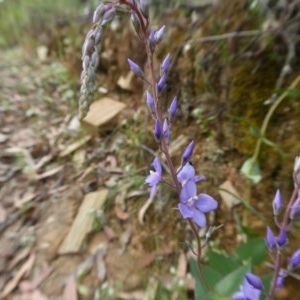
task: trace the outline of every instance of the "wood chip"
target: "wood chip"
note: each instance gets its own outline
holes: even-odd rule
[[[65,157],[72,153],[87,143],[91,138],[91,136],[89,135],[78,140],[67,147],[60,152],[59,157]]]
[[[35,260],[35,255],[36,254],[32,253],[28,260],[25,262],[13,278],[8,282],[0,295],[0,298],[4,298],[12,292],[17,286],[22,278],[31,271],[32,268]]]
[[[98,127],[106,123],[112,119],[125,108],[125,104],[121,102],[108,98],[104,98],[94,102],[93,102],[88,113],[84,119],[83,120],[87,123],[93,126]]]
[[[93,220],[92,216],[91,211],[96,210],[102,208],[109,190],[105,189],[100,191],[90,193],[86,195],[78,211],[78,213],[75,219],[67,236],[62,243],[58,251],[59,254],[78,253],[87,234],[92,230]]]

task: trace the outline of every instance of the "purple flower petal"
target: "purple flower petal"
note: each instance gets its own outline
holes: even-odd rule
[[[204,213],[207,213],[211,211],[216,209],[218,206],[218,202],[210,196],[206,194],[199,194],[198,198],[199,199],[194,202],[194,206],[199,210]]]
[[[188,205],[181,203],[179,203],[178,206],[179,210],[181,214],[184,219],[188,218],[192,218],[193,216],[193,211]]]
[[[196,185],[194,182],[190,181],[188,181],[183,187],[180,194],[180,200],[181,202],[186,203],[191,200],[192,197],[195,197],[197,192]]]
[[[267,227],[266,240],[266,242],[268,249],[273,250],[275,250],[277,247],[276,239],[271,229],[269,228],[271,227]]]
[[[246,272],[245,277],[249,284],[253,286],[254,288],[262,291],[263,289],[263,285],[261,279],[257,276],[251,273],[247,273]]]
[[[197,225],[201,228],[207,227],[206,226],[206,218],[205,214],[198,210],[194,207],[193,212],[193,216],[192,218]]]
[[[195,175],[195,170],[192,164],[188,162],[182,168],[177,175],[178,180],[183,184],[187,181],[193,179]]]

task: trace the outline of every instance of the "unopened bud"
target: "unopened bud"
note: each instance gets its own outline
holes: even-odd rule
[[[136,14],[133,12],[131,15],[131,20],[134,28],[138,36],[140,34],[140,30],[141,28],[139,20]]]
[[[131,70],[137,75],[142,78],[144,78],[144,74],[140,67],[134,62],[132,60],[128,59],[127,60],[128,62]]]
[[[93,23],[98,23],[100,20],[102,16],[103,16],[107,9],[107,6],[102,3],[95,9],[93,17]]]
[[[192,141],[186,148],[183,153],[181,161],[182,165],[183,165],[188,161],[189,161],[193,153],[194,147],[194,141]]]
[[[273,210],[274,216],[278,216],[282,210],[283,207],[282,200],[280,192],[280,190],[277,190],[275,197],[273,201]]]
[[[163,74],[159,81],[157,85],[157,89],[158,93],[161,93],[165,87],[166,85],[166,81],[167,79],[166,74]]]
[[[162,132],[162,128],[159,120],[157,118],[155,122],[154,134],[155,138],[158,143],[160,143],[163,136]]]
[[[298,249],[292,256],[289,261],[288,268],[290,270],[294,270],[300,266],[300,249]]]
[[[167,55],[164,59],[160,67],[160,74],[163,75],[164,73],[168,73],[168,72],[170,68],[171,57],[170,54],[167,54]]]
[[[263,289],[263,285],[261,279],[257,276],[251,273],[247,273],[246,272],[245,277],[248,283],[256,289],[260,290],[261,292]]]
[[[153,115],[155,114],[155,102],[152,96],[148,90],[146,92],[146,103],[150,113]]]
[[[140,10],[144,17],[147,19],[149,18],[149,8],[148,1],[146,0],[140,0]]]
[[[175,96],[172,101],[169,107],[168,112],[168,116],[169,122],[172,122],[174,120],[177,110],[177,97]]]
[[[101,23],[102,26],[106,25],[106,24],[111,22],[112,21],[114,17],[116,12],[115,7],[112,7],[104,13]]]
[[[159,44],[163,38],[165,29],[165,25],[163,25],[160,29],[156,31],[155,36],[156,44]]]
[[[271,227],[267,227],[266,239],[266,243],[269,250],[271,250],[271,251],[276,249],[277,248],[277,244],[276,239],[271,229],[269,228]]]

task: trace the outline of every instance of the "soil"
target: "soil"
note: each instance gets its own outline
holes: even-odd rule
[[[0,288],[6,299],[77,299],[75,293],[81,299],[150,299],[153,286],[174,284],[174,280],[181,279],[184,283],[183,293],[191,295],[194,285],[188,274],[189,241],[193,240],[191,232],[176,210],[176,196],[165,186],[159,187],[157,199],[146,212],[142,223],[139,215],[148,195],[144,180],[157,147],[152,137],[151,119],[143,106],[143,84],[136,78],[130,79],[128,88],[120,87],[117,80],[128,74],[127,56],[141,64],[145,64],[145,56],[131,28],[122,25],[115,31],[108,29],[98,74],[98,98],[109,97],[126,104],[126,108],[98,129],[76,119],[80,64],[79,55],[61,60],[55,58],[56,48],[48,48],[46,57],[19,47],[1,51],[0,78]],[[257,137],[249,132],[260,127],[270,106],[264,103],[272,94],[286,57],[286,50],[283,42],[276,37],[270,46],[263,37],[221,39],[217,41],[189,44],[188,40],[231,32],[260,29],[262,24],[244,8],[245,1],[232,1],[232,7],[221,4],[216,8],[193,13],[197,21],[191,22],[193,16],[184,10],[168,8],[161,19],[170,27],[157,54],[158,61],[168,52],[174,53],[174,62],[164,97],[170,99],[177,94],[180,100],[180,107],[172,134],[176,146],[180,145],[179,136],[187,143],[193,138],[197,144],[192,161],[196,169],[208,179],[200,185],[202,190],[216,198],[221,207],[210,219],[210,224],[225,224],[215,237],[219,247],[229,252],[233,251],[243,237],[239,232],[234,215],[245,216],[243,205],[228,209],[218,193],[219,185],[229,180],[241,197],[247,200],[268,221],[264,222],[248,211],[247,224],[256,234],[264,236],[267,224],[273,224],[272,201],[278,187],[286,203],[293,189],[292,171],[294,159],[300,152],[298,118],[300,111],[298,95],[289,98],[274,112],[265,136],[274,143],[274,147],[263,146],[259,158],[263,178],[259,184],[250,186],[247,180],[239,173],[242,163],[252,155]],[[79,251],[61,254],[60,248],[80,210],[81,205],[88,194],[108,189],[109,195],[100,209],[90,212],[93,219],[92,231],[87,232]],[[278,295],[278,299],[300,299],[296,279],[288,279],[287,284]],[[286,252],[288,257],[299,245],[296,223]],[[299,65],[295,63],[291,74],[285,78],[281,89],[287,88],[299,72]],[[179,162],[183,145],[173,153],[174,161]],[[182,299],[179,292],[169,292],[169,299]],[[270,270],[263,266],[257,271],[263,274]],[[97,290],[103,298],[96,298]],[[176,268],[176,272],[170,272],[171,267]],[[109,287],[114,293],[109,297]],[[168,106],[163,103],[162,110]]]

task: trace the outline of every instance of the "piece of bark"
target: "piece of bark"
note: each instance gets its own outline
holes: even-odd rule
[[[108,190],[105,189],[100,191],[90,193],[86,195],[79,209],[74,221],[68,234],[62,243],[58,251],[58,254],[77,253],[79,252],[83,242],[86,236],[92,229],[93,221],[93,217],[91,213],[92,210],[96,210],[102,208],[107,196]]]
[[[106,98],[101,99],[92,103],[90,107],[89,111],[85,118],[83,120],[87,123],[93,126],[98,127],[106,123],[112,119],[119,113],[124,109],[125,105],[124,103],[106,97]]]

